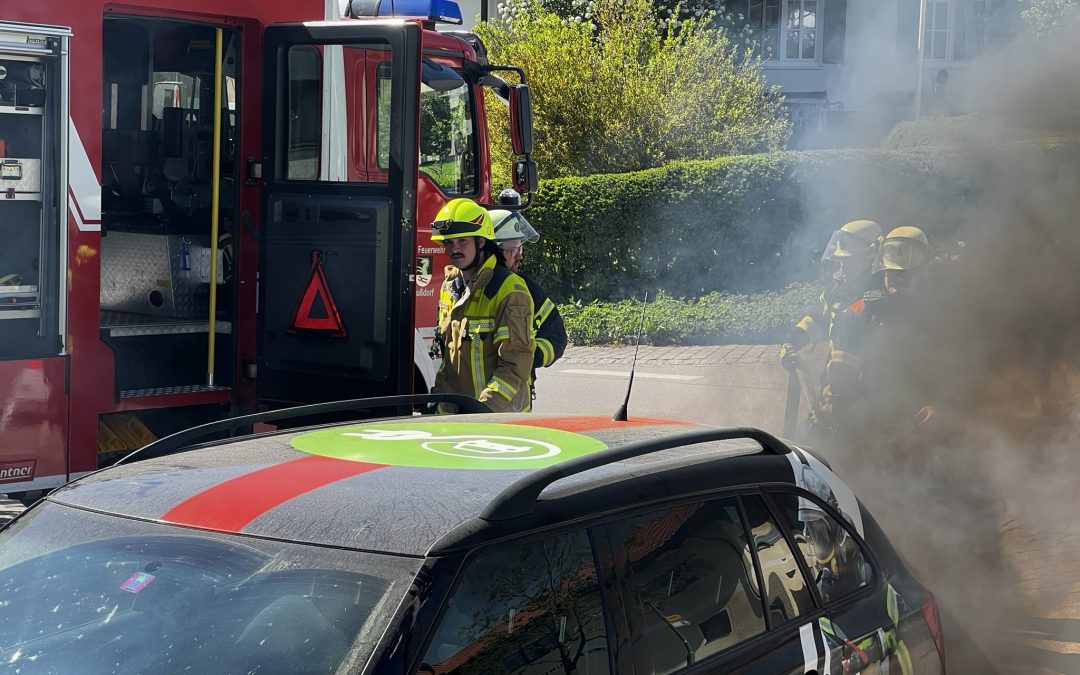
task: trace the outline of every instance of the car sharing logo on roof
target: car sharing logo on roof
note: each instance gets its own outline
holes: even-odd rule
[[[458,469],[517,469],[540,468],[571,458],[606,448],[604,444],[592,437],[556,430],[518,425],[510,426],[474,423],[423,423],[419,422],[354,426],[322,430],[292,438],[292,446],[305,452],[344,459],[400,466]]]

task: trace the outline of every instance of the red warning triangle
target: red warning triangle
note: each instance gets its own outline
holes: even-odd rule
[[[329,332],[332,337],[346,337],[346,332],[335,303],[327,283],[318,251],[312,251],[312,265],[305,285],[305,289],[298,303],[292,319],[286,332],[294,335],[298,330]]]

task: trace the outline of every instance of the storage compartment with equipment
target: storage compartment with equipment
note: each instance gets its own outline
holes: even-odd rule
[[[66,93],[61,90],[67,63],[66,47],[69,30],[56,27],[0,24],[0,242],[0,359],[34,358],[62,353],[62,299],[65,289],[62,255],[66,247],[66,148],[67,134]]]
[[[232,328],[235,289],[232,282],[232,236],[237,218],[237,115],[235,98],[239,33],[222,29],[222,59],[216,59],[216,27],[203,24],[137,17],[109,16],[104,23],[102,227],[100,304],[101,338],[114,351],[116,399],[218,391],[230,383],[235,347]],[[220,153],[217,158],[220,180],[215,182],[214,134],[219,133]],[[215,111],[215,82],[221,82],[221,108]],[[211,280],[211,263],[216,261],[216,273]],[[220,208],[214,213],[215,194]]]

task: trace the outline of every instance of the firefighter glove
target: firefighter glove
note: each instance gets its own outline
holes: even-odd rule
[[[796,367],[798,358],[798,350],[794,345],[789,342],[787,342],[781,345],[779,355],[780,361],[782,366],[789,371],[794,369]]]

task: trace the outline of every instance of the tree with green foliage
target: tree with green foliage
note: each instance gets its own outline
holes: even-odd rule
[[[526,73],[533,97],[536,150],[534,154],[544,177],[624,172],[661,166],[671,161],[767,151],[781,148],[791,133],[779,93],[766,83],[759,61],[732,43],[725,31],[710,27],[712,15],[683,19],[660,15],[651,0],[592,0],[586,17],[565,18],[545,7],[520,4],[515,12],[477,27],[493,62],[518,64]],[[495,168],[510,166],[510,152],[505,136],[506,112],[493,105],[488,108]]]
[[[1037,31],[1039,35],[1044,35],[1075,21],[1080,17],[1080,2],[1076,0],[1027,0],[1028,7],[1021,12],[1023,19]]]

